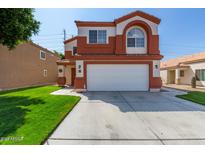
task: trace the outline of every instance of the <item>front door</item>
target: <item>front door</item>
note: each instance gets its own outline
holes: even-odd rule
[[[71,86],[74,86],[74,83],[76,71],[75,68],[71,68]]]
[[[170,70],[169,73],[169,84],[175,84],[175,70]]]

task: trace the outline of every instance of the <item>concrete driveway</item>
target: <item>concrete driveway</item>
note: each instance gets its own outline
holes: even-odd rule
[[[72,111],[64,120],[49,138],[45,144],[205,144],[205,107],[191,102],[180,99],[175,97],[176,94],[182,94],[185,92],[174,90],[170,90],[166,89],[159,93],[141,92],[88,92],[81,94],[82,99]],[[72,94],[63,90],[56,93],[68,94]]]

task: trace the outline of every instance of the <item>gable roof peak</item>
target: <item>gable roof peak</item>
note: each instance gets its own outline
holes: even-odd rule
[[[139,16],[146,19],[151,21],[157,24],[158,24],[162,21],[160,19],[150,14],[146,13],[142,11],[137,10],[135,11],[130,13],[114,20],[115,23],[117,24],[126,20],[135,16]]]
[[[142,11],[137,10],[135,11],[123,16],[116,19],[113,19],[115,20],[110,22],[104,21],[83,21],[75,20],[75,22],[78,28],[79,27],[85,27],[83,26],[87,27],[88,26],[99,27],[103,26],[104,27],[115,27],[116,25],[117,24],[129,19],[133,17],[138,16],[146,19],[154,23],[159,24],[161,20],[158,18],[154,16],[149,14]]]

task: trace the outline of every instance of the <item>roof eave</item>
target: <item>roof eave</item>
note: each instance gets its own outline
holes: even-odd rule
[[[77,39],[77,36],[76,36],[74,37],[73,37],[64,41],[64,44],[71,42]]]
[[[109,22],[103,21],[105,22],[91,21],[83,21],[75,20],[76,26],[79,27],[88,27],[86,26],[95,27],[102,27],[100,26],[109,27],[116,26],[116,24],[117,24],[135,16],[139,16],[153,22],[153,23],[160,24],[161,21],[162,20],[154,16],[149,14],[142,11],[134,11],[136,12],[132,12],[124,16],[118,18],[113,21]]]
[[[100,26],[107,27],[115,27],[115,23],[114,22],[110,22],[102,21],[104,22],[92,21],[75,21],[77,27],[89,27],[87,26],[92,27],[102,27]]]
[[[143,18],[147,19],[157,24],[160,24],[161,21],[162,20],[154,16],[149,14],[142,11],[134,11],[136,12],[132,12],[126,15],[121,17],[114,20],[115,23],[117,24],[126,20],[135,16],[139,16]]]

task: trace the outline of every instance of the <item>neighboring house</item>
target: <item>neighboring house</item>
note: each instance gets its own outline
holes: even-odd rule
[[[43,85],[47,84],[56,83],[58,71],[56,61],[60,59],[57,55],[50,51],[46,49],[41,47],[38,45],[31,42],[29,42],[17,46],[16,48],[12,50],[8,50],[8,48],[2,45],[0,45],[0,87],[1,90],[9,89],[13,89],[38,85]]]
[[[164,62],[161,63],[161,77],[164,84],[178,84],[191,85],[191,81],[193,77],[196,77],[197,81],[196,84],[199,86],[205,86],[205,52],[201,52],[201,53],[181,57]]]
[[[76,37],[69,39],[64,42],[65,46],[65,60],[61,60],[57,62],[59,71],[58,84],[61,85],[67,84],[68,85],[73,85],[75,89],[85,89],[89,91],[159,91],[161,87],[160,68],[160,60],[164,56],[160,55],[159,44],[158,26],[160,22],[158,18],[140,11],[136,11],[110,22],[75,21],[78,29],[78,34]]]

